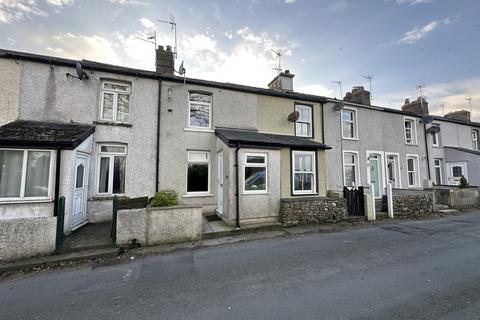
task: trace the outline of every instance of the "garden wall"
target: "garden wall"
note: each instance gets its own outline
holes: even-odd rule
[[[300,197],[298,198],[285,198],[281,199],[280,217],[280,222],[286,225],[312,224],[327,223],[332,223],[341,221],[346,218],[345,203],[345,199],[337,199],[317,197]]]
[[[392,191],[393,195],[393,211],[395,216],[399,216],[413,218],[418,218],[430,215],[433,211],[433,198],[434,196],[433,191],[418,190],[395,189]]]

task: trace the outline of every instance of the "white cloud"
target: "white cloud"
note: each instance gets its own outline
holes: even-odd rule
[[[109,0],[110,3],[116,4],[124,6],[144,6],[148,5],[148,3],[144,1],[134,0]]]
[[[332,89],[325,86],[321,84],[309,84],[311,85],[300,86],[296,91],[309,94],[325,96],[330,97],[334,97],[335,95],[335,90]]]
[[[435,1],[436,0],[397,0],[395,1],[399,4],[408,4],[412,5],[423,4],[431,3]]]
[[[138,20],[140,21],[140,22],[144,28],[154,30],[156,29],[156,26],[154,22],[147,18],[142,18]]]
[[[50,54],[75,59],[85,59],[99,61],[114,64],[119,64],[122,60],[111,42],[103,37],[96,35],[90,36],[67,33],[59,33],[50,38],[47,50]]]
[[[472,98],[472,118],[480,122],[480,91],[477,90],[480,86],[480,78],[469,78],[455,81],[427,85],[424,90],[424,94],[429,104],[429,109],[432,114],[442,115],[443,111],[441,105],[445,105],[445,112],[464,109],[469,110],[469,104],[466,98]],[[396,108],[400,108],[403,104],[406,98],[414,99],[420,94],[414,89],[397,91],[384,94],[377,94],[375,98],[375,104],[377,105]]]
[[[287,4],[292,4],[297,2],[299,0],[285,0],[284,3]]]
[[[47,3],[54,6],[61,7],[67,5],[73,5],[74,1],[75,0],[46,0]]]
[[[10,23],[23,20],[25,19],[29,19],[35,16],[45,16],[48,14],[46,12],[42,11],[34,0],[0,0],[0,23]]]
[[[393,43],[395,44],[413,44],[417,42],[426,36],[440,27],[450,24],[456,17],[448,17],[446,18],[432,21],[425,25],[421,27],[417,27],[407,32],[398,40]]]

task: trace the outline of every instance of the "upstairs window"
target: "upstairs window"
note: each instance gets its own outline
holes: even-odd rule
[[[416,129],[416,124],[415,119],[409,118],[405,118],[404,122],[405,136],[405,140],[406,144],[410,144],[414,145],[417,144]]]
[[[211,95],[209,94],[193,92],[189,92],[189,119],[188,126],[192,128],[205,129],[211,129]]]
[[[440,146],[440,129],[439,125],[434,124],[432,127],[438,128],[438,132],[434,133],[432,136],[432,145],[436,147]]]
[[[5,200],[23,200],[48,199],[50,195],[51,158],[51,151],[39,150],[0,149],[0,201]]]
[[[125,183],[126,161],[127,147],[124,145],[100,145],[98,156],[97,183],[98,187],[97,192],[100,195],[106,195],[125,194]]]
[[[474,129],[473,131],[472,129],[472,144],[473,150],[480,150],[479,137],[479,130]]]
[[[341,113],[342,138],[347,139],[357,139],[357,111],[354,109],[344,108]]]
[[[295,107],[295,111],[299,113],[299,117],[295,125],[295,132],[296,136],[307,137],[312,137],[312,108],[311,106],[303,105],[296,105]]]
[[[102,81],[102,94],[101,111],[100,120],[104,121],[108,121],[122,123],[129,123],[130,101],[131,88],[129,84],[116,82],[106,81]]]

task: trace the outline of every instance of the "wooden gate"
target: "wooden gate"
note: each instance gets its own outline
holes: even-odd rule
[[[365,214],[364,209],[364,189],[361,185],[360,187],[344,187],[343,192],[346,200],[347,214],[350,216],[357,216]]]

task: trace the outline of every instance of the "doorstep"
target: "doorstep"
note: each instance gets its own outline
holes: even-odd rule
[[[208,219],[204,217],[202,223],[202,232],[203,230],[202,239],[204,240],[232,236],[263,231],[270,231],[279,230],[284,226],[279,222],[273,223],[248,224],[237,229],[236,227],[226,225],[222,220],[218,220],[208,221],[213,219]]]

